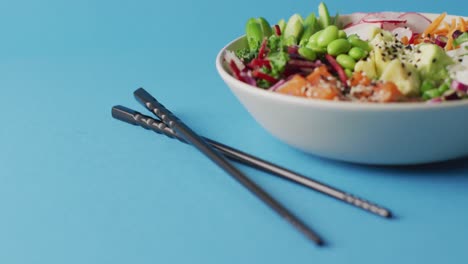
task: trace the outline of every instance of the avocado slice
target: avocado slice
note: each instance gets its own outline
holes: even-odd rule
[[[420,92],[420,88],[421,82],[420,77],[416,69],[412,64],[403,62],[398,59],[394,59],[387,64],[380,77],[380,80],[385,81],[390,81],[396,84],[401,93],[407,96],[417,96]]]
[[[439,79],[443,79],[447,76],[443,76],[446,71],[447,66],[454,63],[450,57],[446,53],[442,48],[434,44],[425,43],[418,46],[414,57],[415,64],[419,71],[423,79],[431,79],[435,80]]]
[[[355,66],[354,71],[359,72],[364,72],[369,78],[374,79],[378,77],[377,74],[375,64],[373,59],[369,58],[367,59],[358,61]]]

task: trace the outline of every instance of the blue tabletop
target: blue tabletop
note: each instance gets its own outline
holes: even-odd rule
[[[243,33],[245,21],[250,17],[263,16],[272,22],[297,12],[305,15],[317,9],[317,1],[274,1],[268,0],[200,1],[44,1],[20,0],[0,2],[0,118],[0,263],[70,263],[361,263],[461,263],[468,258],[468,159],[444,163],[406,167],[361,166],[322,159],[290,148],[272,137],[257,124],[230,92],[215,70],[215,56],[224,45]],[[391,208],[397,216],[392,220],[379,218],[302,187],[245,167],[240,168],[322,235],[329,244],[321,249],[315,246],[231,178],[191,147],[111,118],[110,111],[113,105],[120,104],[148,113],[133,99],[132,92],[140,86],[144,87],[192,127],[202,134],[287,167]],[[468,15],[468,6],[458,1],[362,1],[356,3],[329,0],[328,5],[332,12],[376,11],[381,10],[440,12]]]

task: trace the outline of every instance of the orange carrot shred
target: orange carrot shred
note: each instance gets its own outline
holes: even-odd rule
[[[435,29],[437,29],[446,16],[448,14],[444,12],[438,17],[428,26],[424,32],[424,36],[425,35],[432,33]]]
[[[463,32],[466,31],[467,31],[467,26],[463,18],[461,17],[459,17],[460,26],[459,30]]]
[[[409,40],[407,36],[403,36],[401,39],[401,41],[404,45],[408,45],[409,44]]]

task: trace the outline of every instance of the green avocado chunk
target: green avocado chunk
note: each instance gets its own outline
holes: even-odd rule
[[[450,57],[446,53],[442,48],[437,45],[433,44],[420,44],[414,54],[414,58],[415,64],[419,71],[423,79],[431,79],[436,80],[445,78],[446,71],[446,67],[451,64],[454,63]]]
[[[419,88],[421,84],[420,78],[418,73],[415,67],[411,64],[402,62],[398,59],[394,59],[387,64],[381,75],[379,79],[385,81],[391,81],[397,85],[400,92],[407,96],[415,96],[419,94]]]

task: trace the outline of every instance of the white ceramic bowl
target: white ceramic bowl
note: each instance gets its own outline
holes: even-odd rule
[[[418,103],[394,103],[384,104],[329,101],[310,99],[276,93],[251,86],[232,77],[222,59],[225,50],[235,50],[246,45],[245,39],[240,37],[229,44],[221,50],[216,59],[216,66],[220,75],[235,95],[259,124],[274,136],[291,146],[312,154],[332,159],[365,164],[395,165],[429,163],[459,158],[468,155],[468,100],[442,103],[438,104]],[[436,14],[424,14],[433,19]]]

